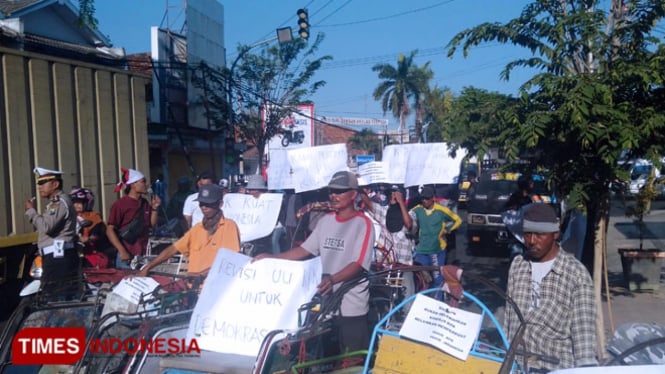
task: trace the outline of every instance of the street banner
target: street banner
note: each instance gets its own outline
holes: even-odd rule
[[[319,189],[327,186],[333,174],[338,171],[344,170],[348,170],[347,163],[347,153],[346,144],[337,144],[295,149],[287,151],[287,157],[292,171],[295,193]]]
[[[267,170],[268,178],[268,189],[272,190],[287,189],[295,189],[295,184],[293,180],[293,172],[289,163],[286,149],[273,149],[269,151],[269,162]]]
[[[197,339],[199,347],[203,350],[257,357],[262,341],[268,332],[278,329],[292,330],[298,328],[298,308],[303,304],[309,302],[316,292],[322,273],[320,257],[305,261],[294,261],[271,259],[265,259],[253,262],[251,258],[236,252],[222,249],[218,253],[207,277],[203,289],[194,309],[187,332],[187,339]]]
[[[452,307],[442,302],[427,296],[419,294],[417,295],[399,332],[400,336],[425,343],[443,351],[461,360],[466,360],[480,330],[482,319],[482,315]]]
[[[265,237],[271,234],[276,225],[282,201],[282,194],[278,193],[262,193],[258,199],[249,194],[228,193],[224,195],[223,204],[223,212],[225,217],[234,221],[238,226],[241,242],[246,242]]]
[[[359,184],[362,185],[366,185],[380,183],[389,183],[388,178],[388,173],[387,168],[385,163],[381,161],[372,161],[358,166]]]
[[[388,145],[384,148],[382,161],[387,164],[388,178],[388,183],[402,184],[406,187],[429,184],[448,184],[455,183],[458,176],[461,162],[466,153],[464,149],[457,149],[455,157],[450,156],[450,149],[446,143],[418,143],[414,144]]]
[[[282,134],[274,135],[268,142],[268,149],[292,149],[310,147],[314,145],[313,134],[313,129],[314,107],[312,104],[301,104],[296,107],[296,111],[288,117],[281,120],[280,125],[282,129]],[[266,110],[265,106],[262,110],[263,129],[265,129],[266,123]]]

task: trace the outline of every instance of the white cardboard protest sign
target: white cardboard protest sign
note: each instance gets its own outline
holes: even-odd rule
[[[467,152],[461,149],[457,150],[455,157],[450,156],[450,148],[444,143],[423,143],[421,144],[414,144],[409,148],[409,152],[404,183],[405,187],[430,184],[447,184],[456,183],[460,170],[460,165]]]
[[[348,170],[347,163],[347,153],[346,144],[334,144],[307,148],[301,148],[287,151],[287,157],[293,173],[292,177],[295,185],[295,192],[300,192],[314,190],[327,186],[333,174],[338,171],[344,170]]]
[[[298,308],[311,300],[320,281],[322,272],[320,257],[305,261],[295,261],[268,259],[252,262],[250,257],[228,250],[220,250],[212,266],[191,318],[187,334],[188,339],[196,338],[200,348],[204,350],[253,356],[257,355],[263,340],[267,333],[276,329],[296,329],[298,320]]]
[[[431,345],[461,360],[466,360],[480,330],[482,319],[482,315],[455,308],[432,298],[420,294],[417,295],[401,329],[399,334],[404,337]]]
[[[409,156],[409,150],[412,145],[410,144],[404,144],[400,145],[389,145],[384,148],[382,154],[382,160],[386,166],[386,169],[388,173],[387,178],[387,183],[398,184],[403,184],[406,178],[408,158]]]
[[[262,193],[258,199],[248,194],[231,193],[224,195],[223,206],[224,216],[234,221],[238,226],[241,242],[245,242],[265,237],[271,234],[275,227],[281,206],[282,198],[282,194],[276,193]]]
[[[379,183],[390,183],[388,177],[388,173],[385,162],[380,161],[372,161],[358,166],[358,173],[359,177],[362,181],[361,185],[365,185]]]
[[[287,156],[287,150],[283,149],[271,149],[269,152],[269,162],[267,170],[268,178],[268,188],[272,190],[285,189],[295,189],[295,184],[293,180],[293,172]]]
[[[388,183],[402,184],[406,187],[429,184],[446,184],[455,183],[458,176],[461,162],[466,153],[464,149],[457,149],[455,157],[450,157],[450,149],[446,143],[419,143],[415,144],[388,145],[384,148],[382,159],[388,172]]]

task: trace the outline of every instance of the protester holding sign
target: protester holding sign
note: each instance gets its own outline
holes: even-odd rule
[[[344,282],[355,278],[370,269],[372,248],[374,241],[374,232],[371,220],[356,210],[354,203],[358,195],[358,180],[352,172],[341,171],[334,174],[328,185],[330,202],[335,212],[326,214],[318,223],[315,229],[303,244],[279,255],[265,254],[257,256],[256,259],[267,258],[276,258],[292,260],[302,260],[312,255],[320,256],[324,275],[318,287],[318,293],[325,295],[336,289]],[[342,300],[339,314],[335,318],[335,324],[338,329],[341,352],[367,349],[369,342],[369,328],[367,320],[369,295],[367,283],[361,283],[346,293]]]
[[[153,260],[141,270],[138,276],[147,276],[149,270],[164,262],[179,252],[189,257],[188,272],[193,273],[207,273],[220,249],[228,249],[236,252],[240,252],[240,238],[238,228],[235,222],[224,217],[221,207],[222,206],[223,192],[222,188],[214,184],[200,186],[197,200],[203,214],[203,220],[187,231],[183,237],[165,249]]]

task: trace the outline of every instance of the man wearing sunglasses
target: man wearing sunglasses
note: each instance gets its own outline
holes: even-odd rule
[[[62,172],[36,167],[33,172],[37,175],[37,187],[40,197],[49,200],[43,213],[39,214],[36,210],[36,198],[28,199],[25,203],[25,214],[38,232],[38,243],[39,253],[42,257],[43,267],[42,285],[49,288],[58,282],[76,277],[79,270],[79,257],[75,246],[77,214],[68,195],[62,191]]]
[[[185,233],[183,237],[165,249],[139,272],[136,276],[146,276],[150,270],[169,259],[178,252],[189,257],[188,272],[206,275],[212,264],[219,250],[223,248],[237,252],[240,252],[240,237],[237,225],[234,221],[224,217],[222,209],[223,197],[223,189],[214,183],[200,186],[197,200],[203,215],[202,220]]]
[[[369,218],[356,210],[355,203],[358,193],[358,180],[352,172],[341,171],[334,174],[328,185],[330,204],[334,211],[321,218],[312,233],[301,245],[281,254],[261,254],[255,258],[275,258],[293,260],[302,260],[312,255],[321,257],[322,268],[324,275],[318,287],[318,292],[322,295],[326,295],[339,288],[341,284],[357,277],[370,268],[372,249],[375,240],[373,226]],[[334,320],[339,336],[340,348],[344,353],[365,349],[369,346],[369,328],[367,319],[369,295],[367,283],[360,283],[346,293],[343,297],[339,311]]]

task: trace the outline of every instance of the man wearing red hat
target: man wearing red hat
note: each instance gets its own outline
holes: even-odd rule
[[[62,172],[38,167],[33,170],[37,177],[37,187],[40,197],[45,198],[49,201],[41,215],[36,210],[36,201],[34,197],[25,202],[25,214],[38,232],[38,247],[43,263],[43,275],[41,280],[43,287],[50,287],[67,278],[73,278],[78,275],[79,267],[79,259],[75,244],[77,215],[68,195],[62,192]]]
[[[131,261],[134,256],[145,254],[148,242],[150,227],[157,224],[158,216],[158,211],[161,201],[157,195],[153,195],[150,203],[142,197],[149,192],[144,175],[136,170],[122,168],[123,175],[121,180],[113,191],[118,192],[124,188],[125,196],[115,202],[111,208],[107,225],[107,237],[118,253],[116,264],[116,268],[128,268]]]

